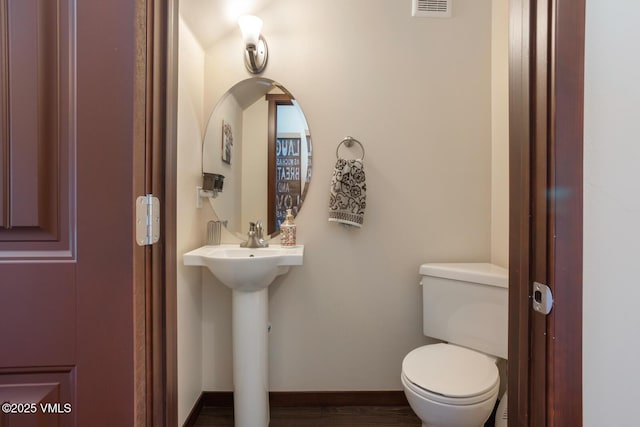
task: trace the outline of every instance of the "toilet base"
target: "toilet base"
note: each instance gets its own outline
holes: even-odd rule
[[[508,396],[508,392],[507,394],[506,390],[500,401],[496,411],[495,418],[495,422],[494,427],[508,427],[508,407],[507,409],[508,404],[507,400]]]
[[[421,426],[422,427],[456,427],[458,426],[440,425],[428,424],[424,422],[423,422]],[[486,424],[482,423],[484,424],[482,424],[478,426],[472,426],[475,427],[485,427]]]
[[[458,427],[456,426],[442,425],[426,424],[428,423],[423,422],[421,426],[422,427]],[[482,424],[478,426],[472,426],[475,427],[485,427],[486,424],[482,423],[484,424]]]

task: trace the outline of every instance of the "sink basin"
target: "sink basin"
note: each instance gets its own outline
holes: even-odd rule
[[[283,247],[279,245],[271,245],[266,248],[243,248],[236,244],[224,244],[213,246],[204,246],[184,254],[183,259],[185,265],[202,266],[207,267],[217,279],[233,290],[248,292],[260,290],[267,287],[278,276],[286,273],[291,266],[302,265],[304,246],[300,245],[293,247]]]

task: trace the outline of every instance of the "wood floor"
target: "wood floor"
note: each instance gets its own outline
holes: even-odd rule
[[[271,420],[268,427],[421,427],[421,422],[408,406],[331,406],[315,407],[271,407]],[[233,407],[216,407],[204,406],[193,427],[233,427]],[[486,423],[484,427],[493,427],[495,422],[495,408],[494,412]]]
[[[421,423],[410,408],[406,406],[330,406],[326,407],[271,407],[271,421],[268,427],[387,427],[420,427]],[[229,407],[209,407],[205,406],[202,409],[194,427],[233,427],[233,409]]]

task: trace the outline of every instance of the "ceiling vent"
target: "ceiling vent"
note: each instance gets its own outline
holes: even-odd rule
[[[452,16],[451,10],[452,4],[452,0],[412,0],[412,16],[417,17],[426,17],[449,18]]]

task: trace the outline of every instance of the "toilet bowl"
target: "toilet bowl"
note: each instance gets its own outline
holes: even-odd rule
[[[433,344],[418,348],[409,353],[403,361],[401,379],[407,399],[412,409],[422,421],[424,427],[482,427],[490,415],[495,405],[499,389],[499,374],[495,363],[496,359],[472,350],[448,344]]]
[[[423,264],[420,268],[423,290],[423,328],[425,335],[447,342],[427,345],[415,349],[406,355],[402,363],[401,380],[408,402],[425,427],[482,427],[490,416],[495,406],[500,386],[499,372],[496,363],[499,358],[507,359],[507,311],[508,282],[506,269],[485,263],[452,264]]]

